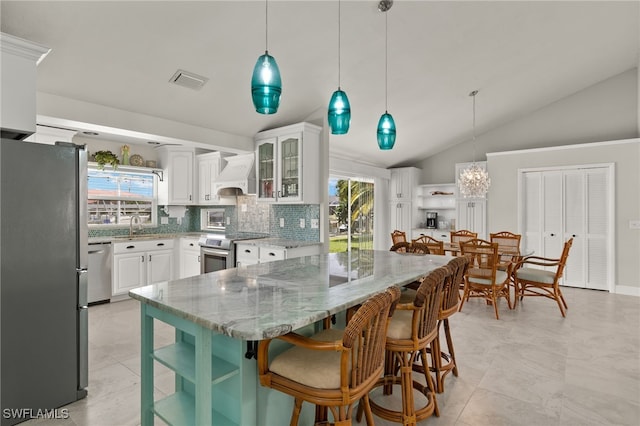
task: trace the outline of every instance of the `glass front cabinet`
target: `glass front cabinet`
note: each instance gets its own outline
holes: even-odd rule
[[[258,201],[264,201],[286,203],[319,203],[320,188],[319,151],[320,128],[307,123],[294,125],[259,133],[256,138],[256,162],[258,194]]]

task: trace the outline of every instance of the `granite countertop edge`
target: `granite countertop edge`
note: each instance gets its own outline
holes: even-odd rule
[[[266,247],[275,247],[288,249],[302,247],[313,246],[322,244],[321,242],[307,241],[295,240],[279,238],[263,238],[261,239],[256,239],[242,240],[235,243],[238,244],[244,244],[253,246]]]

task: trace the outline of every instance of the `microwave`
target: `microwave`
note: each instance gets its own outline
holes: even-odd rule
[[[219,230],[225,231],[225,208],[217,208],[215,209],[201,209],[201,230]]]

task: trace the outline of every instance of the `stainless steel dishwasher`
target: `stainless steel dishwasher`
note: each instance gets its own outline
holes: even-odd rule
[[[104,243],[90,243],[88,255],[88,304],[106,303],[110,301],[111,293],[111,242]]]

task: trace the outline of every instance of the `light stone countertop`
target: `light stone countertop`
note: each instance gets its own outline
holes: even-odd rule
[[[253,246],[268,247],[278,247],[288,249],[318,245],[322,245],[322,243],[318,242],[294,240],[278,238],[259,238],[261,239],[240,240],[235,243],[236,245],[240,244],[244,244]]]
[[[300,328],[363,302],[372,295],[394,285],[403,286],[425,275],[430,271],[447,263],[453,257],[433,255],[409,255],[386,251],[362,250],[358,252],[324,254],[245,266],[137,288],[130,291],[128,295],[139,301],[222,334],[245,340],[258,340],[274,337]]]

